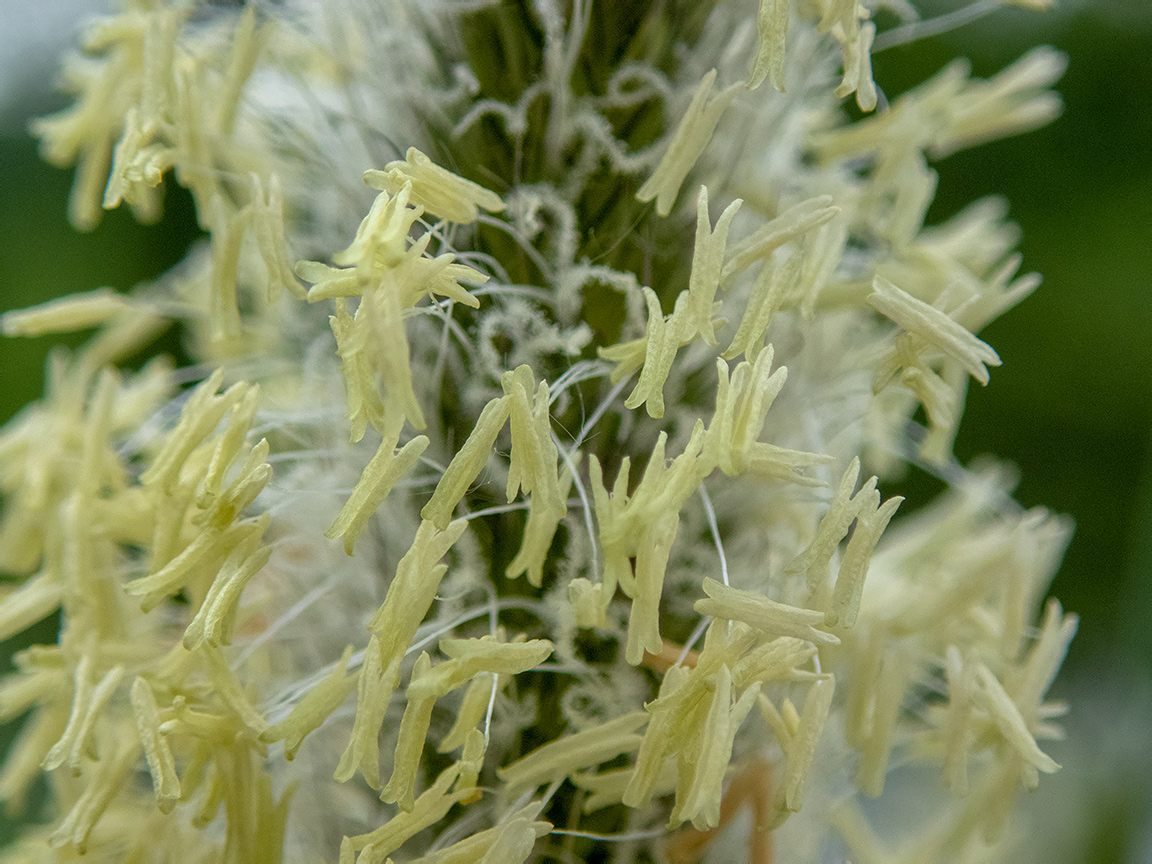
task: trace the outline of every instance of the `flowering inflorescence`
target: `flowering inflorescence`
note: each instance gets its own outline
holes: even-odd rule
[[[1044,699],[1076,626],[1051,600],[1038,630],[1030,622],[1069,536],[1064,520],[1015,506],[1004,470],[960,467],[950,455],[970,376],[985,384],[1000,357],[973,333],[1031,292],[1000,204],[987,200],[934,227],[923,224],[936,185],[929,159],[1050,120],[1063,58],[1043,48],[986,82],[957,63],[888,106],[871,78],[876,4],[845,0],[726,2],[371,4],[352,0],[249,7],[234,16],[191,1],[125,0],[122,12],[93,24],[66,77],[77,105],[36,124],[48,160],[78,166],[69,212],[82,230],[121,201],[156,219],[165,176],[190,189],[207,239],[172,273],[127,295],[101,290],[2,316],[9,336],[99,328],[75,354],[53,354],[45,399],[27,408],[0,436],[0,567],[15,577],[0,613],[5,638],[61,610],[59,643],[27,649],[0,688],[0,717],[30,715],[0,774],[0,797],[19,802],[47,771],[55,822],[21,840],[12,860],[190,861],[525,862],[614,854],[617,860],[814,860],[841,843],[856,861],[986,860],[998,856],[1015,795],[1058,767],[1040,747],[1063,708]],[[950,790],[936,821],[881,840],[855,802],[909,762],[937,765]],[[881,496],[880,481],[913,461],[951,482],[943,500],[893,522],[902,498]],[[132,362],[171,321],[182,325],[192,366]],[[883,110],[850,123],[839,102],[853,93],[862,111]],[[752,823],[727,827],[746,804]]]

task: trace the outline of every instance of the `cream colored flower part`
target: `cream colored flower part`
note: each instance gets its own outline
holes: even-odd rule
[[[695,91],[687,110],[678,125],[657,168],[636,194],[637,200],[644,202],[656,199],[656,212],[665,217],[670,213],[681,186],[710,141],[723,113],[735,98],[739,89],[738,85],[732,85],[712,97],[712,91],[717,75],[716,69],[705,74]]]
[[[38,336],[54,333],[70,332],[106,323],[124,310],[130,301],[110,289],[98,289],[68,296],[26,309],[10,311],[0,315],[0,332],[7,336]]]
[[[463,224],[475,222],[479,215],[479,207],[491,212],[502,212],[505,206],[499,196],[479,185],[458,176],[435,164],[423,153],[415,147],[409,147],[404,159],[388,163],[382,171],[373,169],[364,172],[364,182],[374,188],[397,194],[406,186],[411,184],[411,201],[431,214],[451,222]]]
[[[785,91],[784,71],[785,67],[785,48],[791,8],[791,0],[759,0],[757,19],[757,48],[747,87],[755,90],[767,77],[775,89],[781,92]]]

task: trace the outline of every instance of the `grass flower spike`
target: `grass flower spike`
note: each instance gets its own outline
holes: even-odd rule
[[[1045,48],[985,81],[959,61],[889,104],[871,70],[872,49],[913,6],[860,0],[542,0],[520,3],[319,0],[231,7],[192,0],[126,0],[90,26],[64,74],[76,104],[34,124],[47,160],[76,168],[69,214],[80,231],[120,205],[157,220],[165,182],[189,189],[204,236],[178,268],[145,286],[75,295],[0,318],[6,338],[89,331],[87,343],[52,355],[45,396],[0,430],[2,637],[59,613],[59,640],[25,650],[0,685],[0,718],[27,718],[0,771],[0,797],[18,807],[45,774],[52,806],[7,853],[11,861],[310,864],[889,860],[889,842],[921,861],[1004,861],[1014,798],[1060,768],[1044,750],[1063,708],[1045,697],[1077,625],[1053,599],[1035,619],[1070,532],[1065,519],[1015,505],[1002,469],[958,464],[951,451],[970,378],[987,385],[1001,359],[977,331],[1033,291],[1000,206],[984,201],[933,225],[924,222],[935,188],[934,158],[1052,120],[1063,57]],[[915,765],[931,766],[947,786],[913,818],[886,801]],[[889,484],[909,462],[948,481],[940,501],[903,500]],[[167,327],[181,337],[179,356],[142,362]],[[882,795],[883,840],[858,802]]]

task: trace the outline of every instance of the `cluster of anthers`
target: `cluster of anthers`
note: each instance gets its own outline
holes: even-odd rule
[[[999,356],[973,333],[1033,290],[998,202],[983,202],[934,227],[923,224],[936,182],[928,159],[1048,121],[1063,59],[1042,48],[988,81],[955,64],[889,106],[872,82],[871,50],[917,28],[907,3],[882,4],[899,26],[877,36],[873,2],[765,0],[761,3],[639,4],[629,31],[595,29],[633,13],[591,0],[421,11],[416,4],[253,4],[234,17],[185,1],[126,0],[122,13],[94,24],[66,75],[77,105],[36,125],[50,161],[78,165],[70,212],[80,229],[122,202],[155,219],[166,173],[191,192],[207,239],[175,272],[128,295],[102,290],[3,315],[4,333],[27,336],[99,328],[77,352],[53,354],[45,394],[0,435],[0,567],[14,579],[0,607],[0,637],[13,635],[60,610],[59,642],[24,650],[0,688],[0,719],[28,716],[0,774],[0,798],[19,803],[47,771],[51,821],[6,852],[9,861],[313,861],[519,864],[547,860],[739,860],[814,860],[839,842],[860,862],[987,860],[997,855],[1016,793],[1058,767],[1040,747],[1063,707],[1044,700],[1076,625],[1052,600],[1037,630],[1031,620],[1069,536],[1063,520],[1013,505],[1002,469],[961,467],[950,455],[969,376],[985,384]],[[880,839],[855,801],[919,764],[938,765],[947,787],[936,818]],[[889,525],[902,498],[881,499],[879,480],[911,460],[950,482],[945,498]],[[192,366],[133,361],[172,320],[183,324]],[[363,167],[395,139],[407,153],[377,170]],[[871,117],[849,123],[837,99],[854,94]],[[536,77],[508,99],[502,76]]]

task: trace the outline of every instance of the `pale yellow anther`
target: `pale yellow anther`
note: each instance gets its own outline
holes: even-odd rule
[[[259,404],[260,394],[259,385],[253,385],[245,391],[239,400],[229,408],[226,417],[226,431],[216,439],[208,469],[197,488],[196,497],[196,505],[203,509],[209,508],[220,493],[224,478],[240,450],[250,429]]]
[[[905,330],[922,338],[961,363],[968,372],[982,384],[988,384],[989,376],[986,365],[999,366],[1001,361],[993,349],[940,310],[912,296],[881,276],[877,276],[873,281],[873,292],[868,297],[868,303]]]
[[[968,767],[975,735],[974,724],[974,700],[976,685],[976,663],[964,659],[959,648],[950,644],[945,653],[944,668],[946,676],[949,700],[943,724],[944,748],[944,758],[942,776],[946,785],[958,794],[966,794],[968,790]]]
[[[231,406],[240,401],[249,388],[246,384],[238,383],[220,395],[215,395],[222,382],[223,372],[218,369],[207,379],[195,388],[185,403],[178,424],[168,435],[152,464],[139,478],[144,486],[159,486],[164,492],[172,492],[185,461],[191,454],[213,431],[220,420]]]
[[[765,261],[753,287],[747,306],[730,344],[721,357],[731,360],[742,353],[749,359],[758,357],[764,347],[764,340],[775,315],[782,307],[786,296],[798,279],[801,267],[800,255],[794,255],[782,264],[774,265],[770,259]]]
[[[706,576],[702,586],[709,599],[698,600],[693,607],[700,614],[733,621],[741,621],[773,638],[781,636],[789,636],[818,644],[839,644],[840,640],[832,634],[819,629],[815,626],[823,623],[824,613],[782,604],[756,593],[726,586]]]
[[[889,521],[904,499],[899,496],[890,498],[881,505],[879,492],[874,490],[862,491],[856,496],[863,501],[857,515],[856,527],[841,561],[836,583],[825,618],[826,625],[850,628],[855,624],[861,601],[863,586],[872,553]]]
[[[209,207],[209,227],[211,238],[211,265],[208,316],[210,333],[213,340],[221,341],[238,337],[242,331],[237,292],[238,269],[244,236],[247,229],[251,214],[248,208],[233,210],[219,194],[213,198]]]
[[[423,435],[412,438],[400,450],[396,451],[402,424],[394,420],[385,432],[379,448],[364,470],[352,493],[334,522],[325,532],[325,536],[333,539],[342,538],[346,554],[351,556],[356,539],[399,480],[413,468],[429,443],[429,439]]]
[[[454,804],[471,795],[471,790],[449,791],[461,772],[458,762],[444,770],[430,787],[416,799],[411,810],[402,811],[379,828],[369,833],[352,837],[349,845],[352,850],[363,850],[356,864],[383,864],[386,857],[400,847],[411,837],[442,819]]]
[[[160,715],[151,688],[144,679],[138,676],[134,680],[131,690],[131,702],[135,716],[136,726],[151,776],[157,805],[161,812],[170,813],[181,796],[181,787],[173,755],[166,736],[159,731]]]
[[[441,580],[448,569],[446,564],[437,564],[467,528],[467,521],[462,519],[449,524],[444,532],[438,531],[431,522],[423,521],[409,550],[397,564],[396,573],[383,602],[368,624],[368,629],[376,636],[376,647],[383,698],[387,700],[399,682],[399,666],[419,626],[431,607]]]
[[[697,331],[690,292],[682,292],[678,295],[673,312],[666,318],[663,314],[658,298],[652,289],[645,287],[644,294],[648,310],[648,328],[646,337],[643,367],[636,386],[625,402],[625,408],[634,409],[645,403],[648,415],[654,418],[663,417],[664,411],[663,389],[680,346],[691,340]]]
[[[133,736],[126,736],[114,745],[112,741],[106,743],[116,748],[112,756],[97,763],[95,770],[87,780],[84,790],[71,809],[48,837],[48,845],[55,850],[71,844],[80,855],[86,853],[89,836],[116,796],[121,793],[139,753],[139,744]]]
[[[247,584],[269,562],[273,547],[261,545],[259,536],[253,535],[236,547],[223,562],[200,608],[185,632],[181,642],[187,650],[192,650],[205,643],[212,646],[230,645],[240,597]]]
[[[423,206],[409,206],[413,186],[408,181],[393,196],[384,191],[376,197],[368,213],[360,223],[354,240],[346,249],[333,255],[332,261],[341,267],[355,267],[361,274],[374,273],[399,265],[406,253],[406,244],[413,225],[424,212]]]
[[[640,746],[634,770],[621,799],[625,805],[635,808],[644,808],[648,806],[655,792],[666,762],[666,757],[675,749],[677,742],[672,734],[680,722],[680,713],[662,708],[670,697],[687,684],[692,671],[684,666],[673,666],[665,675],[660,687],[657,700],[645,706],[650,718]]]
[[[550,400],[547,382],[543,381],[536,387],[531,367],[523,364],[515,370],[503,374],[502,385],[508,404],[512,442],[506,496],[510,503],[518,491],[521,487],[526,495],[538,489],[548,504],[556,503],[558,498],[556,465],[558,454],[552,439],[548,409]]]
[[[5,640],[25,630],[32,625],[46,617],[59,607],[63,599],[64,587],[62,583],[46,575],[40,575],[0,596],[0,641]]]
[[[456,718],[452,727],[440,743],[438,752],[447,753],[466,745],[468,738],[486,716],[487,707],[491,698],[494,684],[499,692],[504,681],[497,682],[491,673],[481,672],[472,678],[456,712]]]
[[[864,793],[874,797],[882,793],[893,746],[898,721],[903,708],[904,697],[915,662],[908,654],[897,650],[878,655],[875,682],[872,687],[859,687],[860,692],[868,695],[863,701],[871,704],[871,715],[866,734],[859,746],[861,757],[855,780],[856,784]]]
[[[742,689],[756,682],[767,683],[784,680],[800,680],[812,678],[816,673],[801,671],[801,667],[810,663],[817,654],[816,645],[793,637],[780,637],[758,645],[731,666],[735,687]]]
[[[381,800],[387,803],[396,803],[402,811],[412,811],[415,803],[415,781],[437,694],[433,692],[417,692],[413,690],[431,669],[431,662],[427,652],[422,652],[416,661],[412,671],[412,682],[409,686],[407,705],[401,721],[393,761],[393,774],[381,793]]]
[[[94,686],[89,679],[92,673],[90,655],[85,653],[77,664],[74,676],[72,709],[67,726],[60,738],[44,758],[43,767],[47,772],[53,770],[66,762],[73,775],[80,776],[85,756],[95,759],[96,754],[91,736],[97,718],[119,685],[124,673],[123,666],[112,667]]]
[[[687,760],[690,766],[690,781],[686,784],[685,770],[688,766],[681,760],[681,776],[677,787],[676,802],[670,818],[670,825],[689,820],[699,831],[715,827],[719,824],[723,781],[731,759],[735,736],[759,694],[760,684],[756,683],[746,689],[734,703],[731,670],[725,665],[721,665],[713,680],[714,688],[699,738],[699,750]]]
[[[225,558],[237,547],[249,538],[262,535],[270,521],[270,515],[265,513],[258,517],[240,521],[223,529],[215,527],[206,528],[182,551],[161,568],[148,576],[127,582],[125,589],[129,594],[141,597],[141,609],[149,611],[162,602],[165,597],[178,591],[191,580],[204,573],[215,563]]]
[[[781,92],[785,91],[784,76],[786,41],[791,5],[791,0],[760,0],[757,17],[757,47],[747,85],[748,89],[756,89],[767,77],[775,89]]]
[[[220,649],[209,645],[202,645],[196,654],[204,660],[215,694],[255,739],[268,725],[265,719],[252,705],[248,695],[240,684]]]
[[[355,319],[367,332],[365,338],[376,343],[377,355],[376,366],[384,387],[386,408],[405,417],[416,430],[423,430],[426,426],[421,408],[415,392],[409,356],[409,345],[400,302],[397,293],[386,289],[363,297]]]
[[[1029,764],[1039,771],[1045,773],[1054,773],[1061,767],[1039,748],[1033,735],[1015,703],[1005,690],[999,680],[984,663],[977,663],[976,674],[979,685],[975,694],[978,703],[986,710],[1006,742]]]
[[[1013,64],[986,81],[971,81],[949,100],[944,123],[932,141],[931,156],[940,157],[960,149],[1002,137],[1021,133],[1041,126],[1058,117],[1063,107],[1061,97],[1048,89],[1062,74],[1067,65],[1067,55],[1048,46],[1041,46],[1033,49]],[[1015,0],[1024,4],[1030,0]]]
[[[448,221],[465,224],[477,221],[480,207],[493,213],[504,210],[504,202],[494,193],[435,164],[423,153],[414,147],[409,147],[405,160],[388,163],[383,171],[370,169],[364,173],[364,182],[374,188],[396,195],[410,182],[412,203],[423,207],[425,211]]]
[[[843,98],[855,92],[858,107],[864,111],[872,111],[877,105],[877,91],[872,77],[871,58],[872,43],[875,35],[875,24],[869,21],[856,28],[852,36],[841,39],[844,71],[842,82],[835,90],[837,96]]]
[[[566,777],[582,769],[591,767],[637,749],[642,739],[635,731],[650,718],[645,711],[634,711],[584,731],[564,736],[541,746],[510,765],[498,770],[498,774],[505,782],[504,795],[512,801],[521,793],[547,782]]]
[[[217,93],[215,101],[217,113],[215,125],[222,135],[231,135],[234,125],[243,89],[254,69],[263,45],[271,34],[271,25],[256,26],[256,7],[249,6],[240,17],[233,35],[231,46],[232,50],[224,80],[223,92]]]
[[[434,694],[438,698],[467,683],[481,673],[490,673],[502,676],[513,676],[532,669],[550,656],[555,646],[547,640],[504,643],[491,635],[476,639],[441,639],[440,650],[451,659],[434,667],[420,680],[414,675],[408,694],[421,698],[427,694]]]
[[[829,711],[835,688],[835,678],[830,676],[825,680],[816,681],[809,689],[805,699],[803,711],[796,724],[796,730],[790,741],[781,743],[787,758],[783,787],[783,801],[785,809],[792,812],[800,812],[804,784],[809,772]]]
[[[436,700],[468,682],[482,672],[513,676],[537,666],[552,653],[553,645],[545,639],[519,643],[503,643],[490,636],[479,639],[446,639],[441,641],[441,650],[452,659],[433,668],[426,653],[422,653],[415,665],[407,692],[408,702],[401,724],[395,752],[393,774],[381,797],[386,803],[396,802],[405,811],[413,807],[415,780],[424,743],[428,735],[432,709]]]
[[[193,517],[192,524],[209,528],[223,528],[233,523],[257,497],[272,477],[272,467],[267,462],[269,445],[266,439],[262,439],[252,447],[233,480],[210,505],[207,509]]]
[[[487,745],[484,733],[479,728],[473,728],[468,731],[460,760],[461,772],[455,787],[458,791],[469,789],[475,790],[472,796],[462,802],[466,804],[475,802],[482,797],[482,793],[477,787]]]
[[[840,208],[833,205],[833,198],[829,195],[821,195],[798,203],[783,212],[727,251],[727,259],[722,270],[721,283],[727,285],[737,276],[757,261],[768,258],[774,251],[788,243],[802,238],[809,232],[827,223],[836,216]]]
[[[331,714],[343,704],[350,693],[357,688],[358,674],[348,674],[347,668],[353,652],[350,644],[326,677],[307,692],[284,720],[265,729],[259,739],[267,743],[283,740],[285,757],[289,761],[293,760],[305,737],[323,724]]]
[[[273,173],[268,179],[267,194],[259,175],[253,172],[251,176],[251,217],[258,251],[266,271],[268,301],[274,300],[280,291],[286,291],[298,299],[304,299],[306,292],[295,276],[288,249],[284,221],[284,205],[279,176]]]
[[[336,314],[329,317],[329,323],[335,337],[346,389],[347,415],[350,422],[350,441],[357,442],[363,439],[368,423],[378,430],[386,428],[385,408],[376,384],[374,364],[368,348],[368,333],[365,327],[357,327],[343,300],[337,300],[335,304]]]
[[[7,312],[0,316],[0,331],[6,336],[21,336],[30,337],[75,331],[103,324],[118,315],[130,306],[130,301],[122,295],[107,287],[91,291],[74,294],[36,306]]]
[[[628,635],[625,653],[625,660],[633,666],[642,662],[645,652],[659,654],[663,648],[659,625],[659,608],[668,561],[679,525],[679,514],[673,512],[648,525],[640,538],[636,557],[635,588],[628,624]]]
[[[737,95],[740,85],[732,85],[710,99],[717,74],[713,68],[703,78],[697,87],[687,110],[674,131],[664,155],[654,172],[637,193],[637,199],[643,203],[656,199],[656,209],[659,215],[666,216],[670,213],[682,184],[710,141],[724,111]]]
[[[710,227],[707,187],[701,186],[697,201],[697,224],[689,285],[690,305],[695,329],[708,346],[716,346],[714,312],[715,296],[720,283],[728,232],[732,221],[742,205],[742,199],[737,199],[727,206],[718,219],[714,229]]]
[[[514,813],[493,827],[476,833],[445,848],[413,860],[409,864],[523,864],[532,850],[536,839],[546,836],[552,829],[550,822],[534,821],[539,814],[541,807],[539,803],[532,803]]]
[[[357,676],[357,706],[351,735],[334,774],[334,779],[340,782],[346,782],[359,770],[370,787],[380,789],[379,756],[379,734],[395,685],[394,680],[386,680],[385,671],[381,667],[381,651],[377,636],[372,635],[365,651],[363,664]]]
[[[509,417],[510,409],[507,397],[499,397],[486,404],[475,424],[473,430],[453,458],[438,484],[431,499],[421,512],[421,516],[443,530],[447,528],[456,507],[487,464],[497,437]]]
[[[877,478],[873,477],[864,486],[858,494],[853,495],[860,471],[860,460],[855,456],[845,471],[824,516],[820,522],[815,536],[808,546],[785,567],[787,573],[809,572],[809,590],[815,590],[814,578],[820,575],[821,569],[827,565],[841,540],[846,536],[851,525],[864,502],[866,495],[875,489]]]
[[[708,465],[718,467],[729,476],[747,473],[809,486],[820,486],[822,482],[803,473],[802,469],[828,463],[830,457],[783,448],[757,440],[764,426],[768,411],[786,382],[787,368],[782,366],[772,372],[773,349],[770,344],[760,351],[753,364],[745,360],[738,365],[730,377],[727,363],[721,359],[716,360],[718,379],[716,406],[703,449],[703,458]]]

